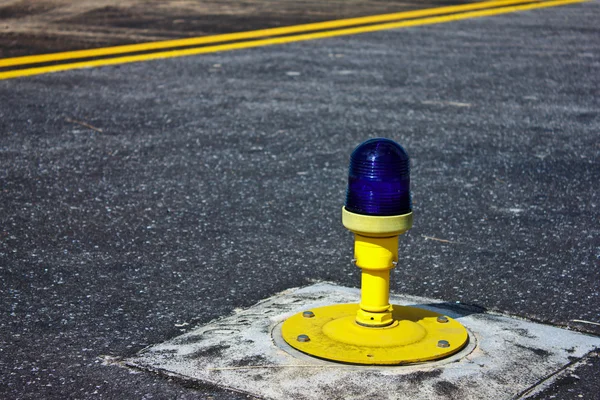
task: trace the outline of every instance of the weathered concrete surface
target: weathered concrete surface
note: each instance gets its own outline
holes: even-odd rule
[[[360,297],[359,290],[322,283],[299,289],[290,290],[262,301],[249,309],[239,311],[231,316],[214,321],[168,341],[143,350],[138,356],[125,360],[124,364],[156,372],[203,381],[265,398],[276,399],[441,399],[511,399],[531,390],[546,378],[560,371],[573,361],[600,347],[600,338],[496,314],[490,314],[474,308],[411,296],[391,296],[391,304],[419,306],[456,318],[471,332],[471,343],[464,351],[446,360],[412,366],[386,367],[351,366],[324,361],[303,355],[282,343],[279,331],[280,323],[293,314],[325,305],[341,303],[356,303]]]

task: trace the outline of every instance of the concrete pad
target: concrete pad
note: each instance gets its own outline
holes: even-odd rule
[[[383,367],[369,367],[338,364],[312,358],[296,351],[284,343],[279,336],[280,325],[287,317],[303,310],[336,303],[350,303],[359,301],[359,290],[326,283],[319,283],[308,287],[289,290],[262,301],[250,308],[199,327],[187,333],[160,344],[146,348],[136,356],[125,360],[126,365],[182,378],[207,382],[229,389],[271,399],[321,399],[325,398],[364,399],[445,399],[449,398],[472,399],[490,398],[507,399],[528,393],[539,384],[588,353],[600,347],[600,338],[502,315],[488,313],[474,307],[411,296],[391,296],[392,304],[415,305],[456,318],[469,330],[471,337],[469,345],[457,355],[439,362],[407,366]]]

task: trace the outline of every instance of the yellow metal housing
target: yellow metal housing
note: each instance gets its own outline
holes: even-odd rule
[[[390,271],[398,261],[398,236],[386,237],[368,237],[355,234],[355,246],[354,255],[356,265],[362,269],[361,282],[362,287],[360,308],[357,313],[356,320],[360,325],[377,327],[389,325],[393,322],[392,315],[392,308],[389,302],[389,277]]]
[[[342,223],[347,229],[359,235],[371,237],[389,237],[399,235],[407,231],[412,227],[413,221],[413,212],[405,214],[393,216],[372,216],[353,213],[347,210],[344,206],[342,209]]]
[[[359,304],[339,304],[306,310],[312,312],[311,317],[305,317],[306,313],[299,313],[286,320],[282,326],[282,336],[287,343],[296,349],[310,355],[329,360],[347,363],[372,365],[376,364],[399,365],[434,360],[449,356],[461,350],[468,343],[468,334],[465,328],[457,321],[434,312],[419,308],[393,305],[393,324],[382,328],[365,327],[356,323],[355,317],[359,309]]]
[[[287,343],[298,350],[317,357],[335,361],[358,364],[406,364],[438,359],[451,355],[461,350],[468,343],[468,332],[459,322],[447,317],[421,308],[401,306],[392,306],[389,302],[389,287],[390,271],[398,263],[398,236],[412,227],[412,213],[394,216],[371,216],[352,213],[342,208],[342,219],[344,226],[355,233],[354,258],[356,265],[362,269],[360,304],[339,304],[304,311],[289,318],[282,324],[282,336]]]

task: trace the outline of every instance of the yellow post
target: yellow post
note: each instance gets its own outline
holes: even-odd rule
[[[394,268],[398,260],[398,247],[399,235],[405,232],[412,227],[412,213],[394,216],[375,216],[363,215],[350,212],[342,208],[342,219],[344,226],[355,234],[354,257],[356,261],[356,265],[362,269],[361,288],[361,302],[356,317],[356,322],[360,325],[367,327],[382,327],[391,325],[395,322],[392,317],[392,307],[389,303],[389,271]]]
[[[393,268],[398,259],[398,236],[379,238],[381,237],[371,237],[355,234],[355,253],[356,265],[362,269],[361,288],[361,299],[360,308],[357,314],[356,320],[359,325],[377,327],[386,326],[393,323],[392,312],[392,307],[389,303],[389,271]]]
[[[389,310],[389,271],[387,270],[380,271],[363,269],[362,272],[361,285],[362,289],[360,306],[362,310],[372,312],[384,312]]]
[[[390,270],[397,265],[399,236],[412,227],[412,213],[392,216],[373,216],[354,213],[342,208],[342,219],[344,226],[355,234],[354,255],[355,263],[362,271],[360,304],[336,304],[304,310],[288,318],[282,325],[281,334],[287,344],[304,353],[328,360],[367,365],[396,365],[440,359],[460,351],[468,342],[468,332],[460,323],[447,316],[421,308],[406,306],[396,306],[392,311],[389,295]]]

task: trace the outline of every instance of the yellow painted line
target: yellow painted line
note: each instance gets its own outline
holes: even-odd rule
[[[4,67],[65,60],[86,58],[171,48],[252,39],[322,30],[335,29],[351,26],[386,22],[390,21],[477,10],[510,5],[536,2],[541,0],[494,0],[455,6],[451,6],[420,10],[354,18],[298,25],[286,27],[265,29],[245,32],[181,39],[108,47],[96,49],[71,51],[56,53],[0,59],[0,67]]]
[[[87,68],[144,61],[165,58],[169,58],[258,47],[348,35],[391,29],[442,23],[473,18],[477,18],[528,10],[580,3],[590,0],[554,0],[529,4],[475,11],[449,15],[373,25],[319,32],[301,34],[292,36],[278,37],[252,41],[178,50],[159,52],[153,53],[79,62],[72,63],[2,72],[0,74],[0,80],[68,70],[82,68]]]

